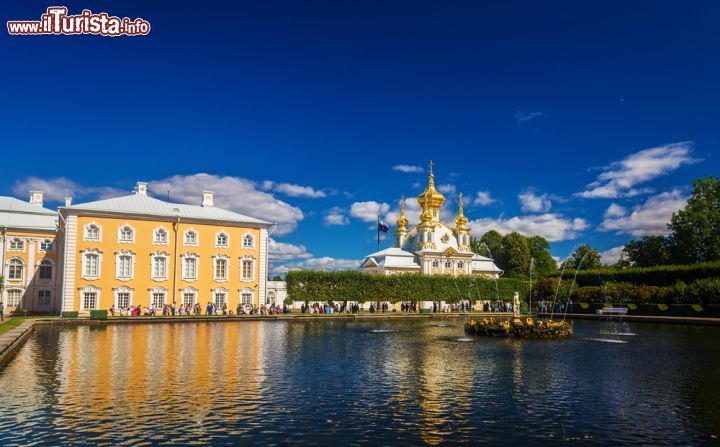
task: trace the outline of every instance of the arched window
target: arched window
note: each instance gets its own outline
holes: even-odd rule
[[[159,228],[155,230],[154,234],[154,238],[153,242],[157,244],[167,244],[168,240],[168,235],[167,231],[163,228]]]
[[[197,243],[197,233],[193,230],[189,230],[185,232],[184,239],[184,244],[189,245],[196,245]]]
[[[99,240],[100,238],[100,227],[96,224],[93,223],[88,225],[85,228],[85,239],[92,240]]]
[[[8,266],[8,280],[22,280],[24,271],[24,264],[22,260],[17,258],[9,259]]]
[[[49,260],[45,259],[40,261],[38,269],[38,278],[41,280],[51,280],[53,272],[53,263]]]
[[[439,261],[437,260],[433,260],[432,263],[432,267],[435,268],[439,268]]]
[[[253,248],[254,246],[254,237],[250,234],[246,234],[243,238],[243,248]]]
[[[93,250],[94,251],[85,252],[83,255],[83,266],[82,273],[83,278],[90,279],[95,279],[99,278],[100,274],[100,260],[101,262],[100,252]]]
[[[448,260],[445,263],[445,268],[447,269],[451,269],[452,267],[452,261]]]
[[[24,242],[22,239],[18,238],[14,238],[10,240],[10,242],[9,249],[13,251],[23,251],[24,249]]]
[[[217,234],[216,239],[216,246],[219,247],[227,247],[228,245],[228,235],[222,232]]]
[[[132,278],[133,274],[133,256],[129,254],[120,254],[117,259],[117,278],[126,279]]]
[[[134,239],[134,231],[129,225],[125,225],[119,229],[119,241],[122,242],[132,242]]]

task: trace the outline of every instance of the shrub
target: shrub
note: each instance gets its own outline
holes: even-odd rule
[[[708,278],[695,281],[687,287],[687,302],[695,304],[720,304],[720,278]]]
[[[608,267],[582,271],[578,272],[576,280],[579,286],[601,286],[603,282],[627,282],[637,285],[672,286],[678,281],[689,283],[700,279],[720,277],[720,262],[689,265],[673,265],[642,268],[636,267],[620,270]],[[550,277],[555,278],[559,277],[560,273],[554,273]],[[566,271],[565,280],[570,277]]]

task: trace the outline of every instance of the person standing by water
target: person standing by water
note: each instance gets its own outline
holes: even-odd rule
[[[3,302],[0,301],[0,322],[4,321],[4,306]]]

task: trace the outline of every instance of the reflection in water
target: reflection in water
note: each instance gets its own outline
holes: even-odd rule
[[[0,445],[140,445],[361,444],[437,445],[452,442],[476,442],[507,446],[519,443],[661,445],[709,443],[720,433],[720,392],[715,375],[720,366],[719,329],[644,325],[623,327],[625,345],[588,341],[597,336],[597,326],[576,322],[576,338],[558,341],[464,338],[461,324],[440,325],[416,320],[372,322],[294,321],[57,327],[40,327],[9,365],[0,372]]]

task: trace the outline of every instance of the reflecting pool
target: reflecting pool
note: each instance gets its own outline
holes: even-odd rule
[[[720,443],[720,328],[618,323],[575,322],[575,337],[563,341],[466,338],[460,320],[421,320],[345,321],[271,321],[52,327],[39,327],[14,359],[0,373],[0,445],[406,445],[472,443],[491,445],[696,445]]]

